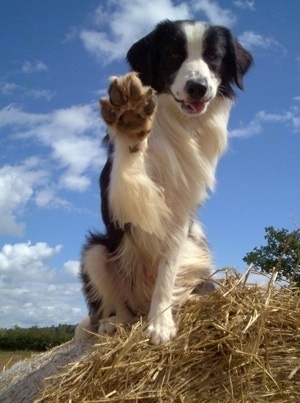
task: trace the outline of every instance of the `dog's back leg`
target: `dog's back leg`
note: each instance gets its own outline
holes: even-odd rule
[[[104,245],[98,244],[88,245],[85,248],[83,253],[81,275],[83,282],[83,289],[89,309],[89,318],[85,318],[78,326],[75,333],[76,337],[82,339],[87,338],[89,334],[94,333],[103,334],[105,333],[110,334],[114,332],[116,325],[131,322],[134,317],[130,310],[126,307],[126,303],[122,297],[123,292],[115,264],[112,260],[110,260]]]

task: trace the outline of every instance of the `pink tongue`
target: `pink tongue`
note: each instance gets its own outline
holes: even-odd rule
[[[204,102],[200,102],[196,103],[198,102],[193,103],[189,102],[186,102],[186,105],[190,106],[190,107],[195,113],[199,113],[202,112],[205,107],[206,103]]]

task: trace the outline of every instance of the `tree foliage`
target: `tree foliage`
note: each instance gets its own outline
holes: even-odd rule
[[[42,328],[35,327],[27,328],[21,328],[17,326],[13,329],[0,329],[0,350],[8,350],[12,351],[17,350],[43,351],[71,340],[74,335],[75,326],[72,325],[60,324],[61,325]]]
[[[264,272],[271,273],[275,267],[278,274],[278,279],[281,280],[283,279],[295,284],[300,288],[300,230],[289,231],[286,229],[277,230],[272,227],[265,227],[266,234],[264,237],[268,244],[259,248],[255,247],[251,252],[247,253],[243,259],[248,264],[253,264],[255,269]]]

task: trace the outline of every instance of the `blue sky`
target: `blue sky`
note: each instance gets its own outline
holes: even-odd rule
[[[229,123],[230,147],[218,166],[216,191],[201,209],[200,216],[204,223],[217,268],[233,266],[243,273],[245,266],[241,258],[254,247],[264,244],[264,227],[269,226],[292,229],[300,225],[300,71],[299,26],[300,2],[296,0],[221,0],[217,1],[199,0],[180,1],[162,0],[85,1],[79,0],[26,1],[11,0],[2,3],[0,19],[0,238],[0,327],[47,325],[78,322],[86,311],[77,276],[81,247],[88,229],[102,229],[99,208],[98,177],[106,155],[100,145],[105,129],[99,117],[97,100],[105,94],[109,75],[124,74],[128,70],[124,58],[129,45],[148,32],[162,19],[197,19],[228,26],[254,56],[255,65],[245,78],[245,92],[240,92]]]

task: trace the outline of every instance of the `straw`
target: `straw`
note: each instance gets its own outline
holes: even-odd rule
[[[80,361],[64,366],[58,374],[47,379],[45,388],[35,402],[203,402],[283,402],[300,401],[300,293],[298,289],[282,288],[275,287],[276,273],[272,275],[266,287],[247,285],[248,272],[243,276],[232,270],[227,274],[226,278],[211,295],[200,297],[188,303],[177,315],[178,333],[175,339],[163,346],[151,346],[145,332],[146,320],[142,318],[131,327],[120,327],[114,336],[96,336],[92,353]]]

